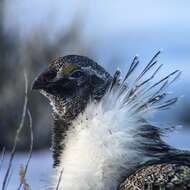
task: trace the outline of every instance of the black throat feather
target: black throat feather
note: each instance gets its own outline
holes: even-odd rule
[[[53,166],[55,167],[59,165],[60,163],[60,156],[63,151],[65,146],[65,142],[64,142],[66,134],[66,133],[71,126],[72,125],[72,121],[82,112],[83,112],[87,104],[88,100],[86,99],[83,100],[83,101],[80,99],[75,99],[77,100],[73,101],[69,107],[67,107],[63,116],[58,115],[56,112],[53,113],[54,125],[52,133],[52,146],[54,163]]]

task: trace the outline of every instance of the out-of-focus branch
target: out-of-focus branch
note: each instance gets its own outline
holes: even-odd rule
[[[23,190],[30,190],[30,187],[26,180],[24,176],[25,176],[25,168],[22,163],[20,166],[19,174],[20,178],[20,182],[21,180],[23,185]]]
[[[60,173],[60,174],[57,185],[56,190],[59,190],[59,188],[61,180],[63,173],[63,168]]]
[[[23,128],[26,115],[28,102],[28,81],[26,72],[24,72],[25,84],[25,98],[24,102],[22,115],[20,124],[18,129],[17,130],[15,138],[13,147],[11,153],[11,155],[9,161],[8,167],[3,181],[2,190],[6,190],[5,189],[7,185],[8,180],[10,173],[10,169],[11,171],[12,164],[15,154],[18,141],[20,133]]]
[[[0,172],[3,164],[6,151],[5,147],[3,147],[1,155],[0,168]]]
[[[10,170],[8,178],[5,189],[7,190],[7,188],[11,180],[11,178],[13,174],[13,168],[10,169],[12,170]]]
[[[30,148],[28,158],[23,172],[22,176],[19,177],[21,177],[19,187],[18,186],[17,190],[20,190],[22,186],[22,185],[26,186],[26,183],[25,178],[28,168],[32,155],[33,147],[33,140],[34,142],[33,137],[33,129],[32,125],[33,127],[32,117],[29,109],[28,108],[27,112],[29,119],[30,136]],[[28,184],[27,184],[27,188],[31,189],[28,187]]]

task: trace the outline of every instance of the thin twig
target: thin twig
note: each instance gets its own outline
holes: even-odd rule
[[[10,182],[11,178],[13,174],[13,168],[11,168],[8,178],[5,189],[7,189],[8,186]]]
[[[58,190],[60,185],[61,180],[63,172],[63,168],[60,173],[59,179],[57,185],[56,190]]]
[[[25,84],[25,98],[24,102],[22,115],[20,125],[19,123],[19,128],[17,130],[13,146],[11,153],[11,155],[9,161],[8,167],[3,181],[2,190],[6,190],[5,189],[7,182],[8,178],[12,165],[13,160],[15,155],[17,144],[19,137],[21,131],[24,125],[24,123],[26,115],[27,110],[28,98],[27,93],[28,95],[28,81],[27,77],[26,72],[24,72]]]
[[[32,125],[33,127],[32,117],[29,109],[28,108],[27,112],[29,119],[30,136],[30,148],[28,157],[24,170],[23,177],[22,175],[23,179],[25,179],[25,178],[28,168],[32,155],[33,147],[33,129]],[[24,180],[21,180],[18,188],[16,189],[19,190],[20,190],[23,184]]]
[[[25,178],[25,169],[22,163],[20,166],[19,174],[20,180],[21,181],[22,181],[23,186],[23,190],[30,190],[30,187]]]
[[[0,172],[2,167],[3,164],[6,151],[6,149],[7,148],[3,147],[1,155],[0,168]]]

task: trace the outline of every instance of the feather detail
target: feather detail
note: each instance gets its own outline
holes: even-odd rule
[[[127,82],[132,74],[134,78],[136,68],[139,64],[139,60],[136,55],[127,73],[122,81],[120,81],[120,72],[116,71],[111,84],[103,98],[99,101],[93,101],[89,102],[86,108],[72,123],[66,134],[64,141],[64,149],[60,157],[60,166],[56,168],[53,182],[57,182],[61,171],[63,171],[59,186],[59,190],[116,190],[123,178],[129,174],[131,170],[148,161],[157,160],[169,151],[170,147],[163,142],[160,138],[161,134],[161,130],[148,124],[145,120],[146,114],[159,110],[166,109],[176,102],[178,98],[169,98],[169,94],[165,92],[166,88],[170,85],[182,74],[178,69],[157,82],[154,80],[163,65],[157,65],[157,58],[160,53],[159,51],[150,61],[140,74],[139,73],[133,82]]]

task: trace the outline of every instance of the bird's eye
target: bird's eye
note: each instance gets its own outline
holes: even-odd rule
[[[78,71],[73,72],[70,76],[73,78],[81,78],[79,77],[83,76],[83,72],[78,70]]]

